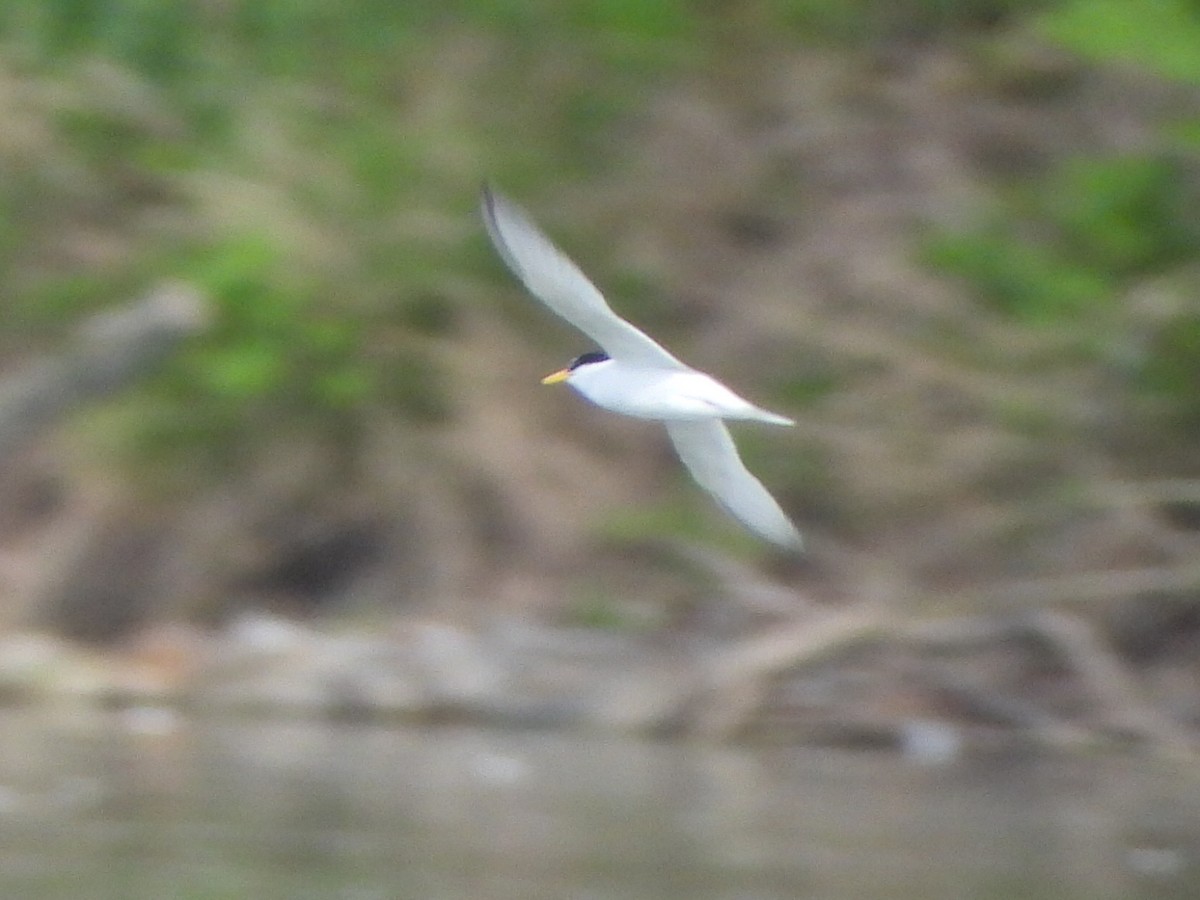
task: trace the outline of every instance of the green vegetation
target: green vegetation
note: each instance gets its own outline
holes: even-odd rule
[[[1075,159],[1037,179],[1034,184],[1015,187],[993,213],[991,222],[976,231],[933,236],[924,250],[928,262],[974,283],[981,297],[997,310],[1029,325],[1087,325],[1105,322],[1103,313],[1115,303],[1120,290],[1136,280],[1183,264],[1190,260],[1200,234],[1200,217],[1196,213],[1196,196],[1188,192],[1184,164],[1167,158],[1132,156],[1108,159]]]
[[[538,203],[545,196],[582,197],[648,149],[628,137],[655,117],[692,116],[686,128],[725,130],[700,150],[733,170],[728,183],[695,201],[711,239],[723,214],[770,209],[773,235],[743,256],[802,253],[806,211],[838,209],[830,195],[854,191],[859,150],[882,196],[892,163],[879,149],[899,121],[986,87],[988,63],[1019,67],[1038,37],[1098,65],[1114,61],[1194,85],[1200,78],[1200,15],[1188,0],[1133,4],[1112,0],[765,0],[727,5],[619,0],[453,0],[449,3],[299,0],[158,3],[151,0],[12,0],[0,6],[0,167],[0,257],[6,281],[4,349],[11,354],[59,345],[72,323],[167,276],[195,282],[212,296],[217,323],[155,378],[86,420],[119,463],[139,472],[225,474],[289,441],[353,452],[380,421],[395,426],[442,467],[408,475],[415,484],[463,468],[482,481],[517,467],[475,472],[463,458],[494,433],[460,434],[467,390],[491,390],[498,359],[510,360],[563,330],[519,296],[484,241],[473,213],[479,181],[490,177],[527,202],[568,247],[587,246],[588,229],[611,238],[587,261],[626,310],[665,340],[698,333],[712,354],[722,346],[702,329],[721,326],[720,297],[683,305],[667,290],[654,253],[628,254],[611,210],[576,218]],[[882,302],[896,272],[881,265],[877,275],[837,272],[836,247],[824,261],[780,274],[762,322],[781,328],[770,366],[731,370],[761,400],[814,415],[876,379],[913,377],[967,418],[985,404],[990,426],[1053,443],[1063,418],[1039,393],[995,385],[1022,365],[1039,377],[1060,361],[1112,377],[1114,410],[1197,429],[1200,353],[1192,271],[1200,236],[1200,122],[1179,121],[1130,150],[1091,152],[1077,134],[1045,150],[1043,169],[1016,164],[974,226],[925,234],[918,253],[932,271],[968,288],[978,304],[961,322],[897,308],[883,340],[859,340],[875,309],[793,354],[788,307],[814,277],[813,293],[843,291],[864,305]],[[743,439],[756,470],[797,507],[816,508],[840,483],[814,449],[753,432]],[[597,527],[628,541],[659,533],[753,549],[691,503],[692,486],[680,475],[681,495]],[[919,468],[938,465],[912,450],[911,480],[884,475],[883,427],[859,428],[854,416],[875,416],[870,400],[843,406],[841,420],[813,430],[837,448],[828,452],[918,496],[928,489]],[[1052,65],[1017,74],[1023,93],[991,101],[1052,105],[1079,83]],[[816,148],[847,151],[845,166],[805,200]],[[902,425],[942,436],[923,402],[888,404]],[[1177,299],[1152,316],[1130,299],[1150,284]],[[1008,341],[978,337],[997,322],[1000,335],[1038,346],[1016,363]],[[906,70],[903,56],[940,39],[948,47]],[[997,53],[972,73],[972,51],[989,41],[1016,50]],[[690,227],[688,198],[679,197],[674,227]],[[420,438],[456,433],[453,452]],[[810,295],[813,327],[833,320]],[[526,478],[549,477],[531,463]],[[1038,96],[1053,81],[1060,96]]]
[[[345,440],[359,418],[387,409],[424,424],[445,421],[454,413],[434,346],[464,320],[465,295],[447,291],[448,273],[496,269],[471,225],[475,190],[482,176],[498,177],[515,190],[604,169],[611,149],[602,137],[616,118],[633,109],[653,79],[700,63],[716,35],[687,4],[591,0],[560,12],[559,3],[488,0],[434,4],[362,0],[336,5],[310,0],[165,4],[136,0],[13,0],[0,8],[0,79],[19,97],[14,141],[4,147],[7,176],[0,191],[0,252],[9,285],[7,341],[19,347],[31,336],[48,341],[79,315],[118,301],[161,275],[189,278],[212,293],[219,317],[217,328],[108,419],[129,431],[121,442],[140,464],[157,457],[170,468],[192,454],[233,460],[257,443],[300,429]],[[767,4],[771,16],[784,17],[790,4]]]
[[[1129,3],[1122,0],[1068,0],[1056,4],[1040,21],[1041,30],[1047,37],[1097,61],[1131,63],[1166,77],[1200,84],[1200,13],[1194,0],[1150,0],[1140,3]]]
[[[1200,313],[1188,311],[1174,316],[1157,334],[1138,373],[1138,386],[1151,398],[1159,402],[1164,417],[1172,425],[1189,431],[1188,441],[1200,436]]]
[[[1122,360],[1132,390],[1152,399],[1162,424],[1200,426],[1200,409],[1195,400],[1200,359],[1195,314],[1186,309],[1145,324],[1129,306],[1130,293],[1150,281],[1177,283],[1181,292],[1197,290],[1190,273],[1200,241],[1200,169],[1196,160],[1200,121],[1168,123],[1158,148],[1119,156],[1080,157],[1058,165],[1031,180],[1008,187],[978,229],[932,235],[924,242],[923,257],[929,265],[965,280],[987,306],[1015,322],[1034,329],[1054,329],[1062,339],[1065,353],[1080,352],[1101,363],[1116,354],[1127,356],[1132,332],[1150,330],[1135,356]],[[1037,20],[1040,32],[1064,46],[1098,61],[1118,61],[1187,82],[1200,83],[1200,8],[1186,0],[1133,4],[1113,0],[1076,0],[1055,5]]]

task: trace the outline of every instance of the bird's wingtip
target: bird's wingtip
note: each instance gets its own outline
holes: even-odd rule
[[[519,209],[499,191],[495,189],[491,182],[485,179],[481,184],[480,195],[480,212],[485,223],[494,240],[500,243],[504,243],[500,237],[500,223],[502,219],[508,221],[520,220],[521,215]]]
[[[773,534],[764,536],[768,537],[773,544],[784,552],[796,554],[802,553],[806,547],[802,536],[798,529],[788,520],[786,530],[780,530]]]
[[[495,200],[495,193],[490,182],[486,179],[483,179],[480,184],[479,195],[480,206],[484,213],[489,215],[492,214]]]

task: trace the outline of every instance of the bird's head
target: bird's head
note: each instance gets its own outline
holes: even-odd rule
[[[607,361],[611,359],[606,352],[600,351],[590,351],[574,358],[566,367],[544,377],[540,383],[550,385],[567,381],[579,370],[586,367]]]

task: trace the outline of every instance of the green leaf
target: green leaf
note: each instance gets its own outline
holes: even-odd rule
[[[344,409],[349,408],[366,399],[374,388],[373,379],[364,371],[348,368],[324,374],[314,381],[314,391],[321,404],[330,409]]]
[[[997,234],[943,235],[927,243],[923,256],[930,265],[968,280],[991,306],[1015,319],[1034,325],[1053,325],[1082,320],[1097,306],[1111,301],[1114,286],[1101,272],[1062,259],[1050,247]]]
[[[1047,13],[1039,19],[1039,29],[1045,36],[1082,55],[1101,62],[1116,60],[1129,62],[1170,78],[1200,84],[1200,8],[1189,0],[1073,0]]]
[[[206,388],[215,394],[233,399],[248,399],[258,397],[284,383],[287,376],[287,361],[277,347],[260,344],[241,344],[225,348],[213,348],[198,360],[197,374]]]

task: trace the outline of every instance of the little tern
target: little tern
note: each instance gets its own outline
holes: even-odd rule
[[[543,384],[565,383],[594,404],[620,414],[663,422],[679,457],[695,479],[730,514],[757,535],[790,550],[799,550],[802,542],[798,530],[764,486],[743,464],[724,420],[751,420],[790,427],[794,421],[749,403],[710,376],[684,364],[639,329],[615,314],[599,291],[579,268],[546,237],[519,206],[485,185],[481,199],[481,212],[488,234],[503,261],[534,296],[597,343],[601,349],[579,355],[564,368],[544,377]]]

